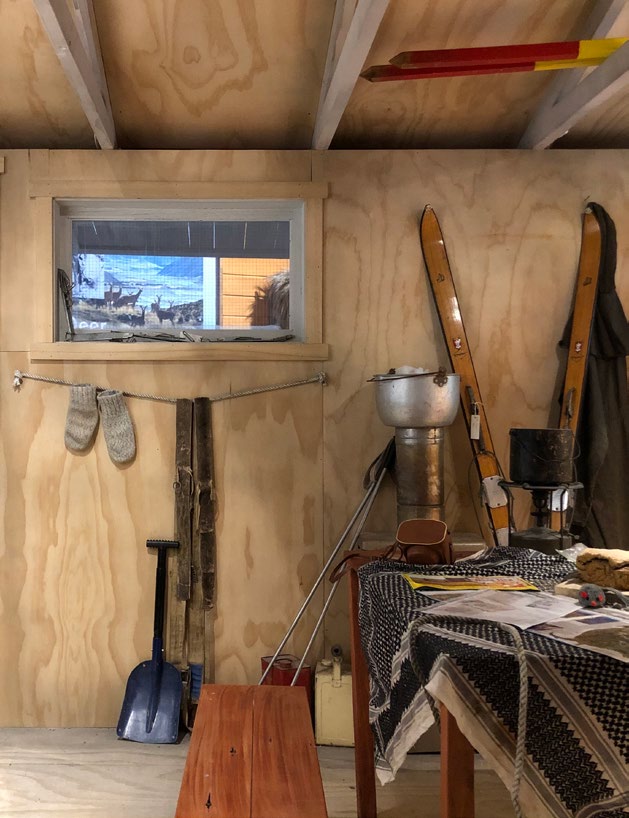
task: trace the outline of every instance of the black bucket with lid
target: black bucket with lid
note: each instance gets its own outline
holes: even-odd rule
[[[543,486],[569,483],[574,480],[573,457],[574,436],[570,429],[528,429],[514,428],[509,431],[510,437],[510,478],[512,482]]]

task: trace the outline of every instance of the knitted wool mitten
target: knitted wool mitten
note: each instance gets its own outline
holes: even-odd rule
[[[72,451],[82,451],[88,448],[92,441],[98,424],[99,419],[96,399],[96,388],[88,384],[80,384],[71,387],[70,400],[67,414],[64,439],[66,447]]]
[[[112,461],[116,463],[125,463],[133,459],[136,453],[134,432],[131,420],[124,402],[122,392],[115,390],[105,390],[98,394],[97,399],[108,452]]]

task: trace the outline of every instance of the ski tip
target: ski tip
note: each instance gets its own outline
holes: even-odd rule
[[[428,204],[424,208],[418,218],[420,229],[425,219],[428,215],[435,215],[432,206]]]

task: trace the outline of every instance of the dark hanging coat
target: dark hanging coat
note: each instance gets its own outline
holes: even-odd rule
[[[626,357],[629,353],[629,326],[615,288],[616,254],[616,232],[614,222],[599,204],[590,203],[601,228],[602,248],[597,299],[593,323],[583,400],[575,447],[577,479],[584,484],[584,489],[576,492],[576,501],[571,530],[583,542],[591,547],[629,549],[629,402],[627,392]],[[569,345],[571,322],[570,318],[561,343],[565,348]]]

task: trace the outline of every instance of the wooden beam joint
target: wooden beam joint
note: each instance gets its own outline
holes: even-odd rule
[[[74,15],[64,0],[34,0],[35,7],[69,82],[75,91],[100,147],[111,149],[116,147],[115,129],[95,26],[91,0],[78,0]]]

